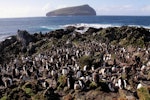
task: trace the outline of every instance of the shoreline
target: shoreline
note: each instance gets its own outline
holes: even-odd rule
[[[96,24],[92,23],[94,24],[84,23],[78,23],[76,24],[70,24],[64,25],[59,28],[54,29],[50,31],[46,31],[41,33],[44,34],[51,32],[52,31],[53,31],[61,29],[64,29],[70,26],[72,27],[81,28],[79,27],[84,27],[85,30],[80,30],[81,33],[83,33],[89,29],[90,28],[94,28],[98,29],[103,28],[111,28],[115,27],[113,28],[118,27],[125,27],[123,26],[128,27],[143,28],[148,29],[150,32],[150,27],[146,26],[134,25],[117,25],[113,24],[115,25],[111,24],[98,24],[94,23]],[[6,39],[12,36],[16,36],[18,34],[14,35],[16,34],[12,35],[10,35],[10,33],[8,34],[2,34],[4,35],[0,34],[2,37],[0,37],[0,42],[5,41],[5,39]],[[39,33],[40,33],[40,31],[36,32],[32,32],[32,34]],[[46,28],[47,27],[49,30],[49,27],[47,26],[41,26],[41,27],[45,27]],[[17,30],[16,31],[17,33]]]

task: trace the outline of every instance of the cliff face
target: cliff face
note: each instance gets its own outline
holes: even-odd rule
[[[83,5],[81,6],[69,7],[55,10],[47,13],[46,16],[73,16],[88,15],[96,15],[96,11],[88,5]]]

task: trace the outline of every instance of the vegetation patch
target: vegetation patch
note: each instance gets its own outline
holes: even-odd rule
[[[89,86],[90,86],[91,89],[96,89],[98,87],[97,83],[93,82],[91,82]]]
[[[35,95],[34,94],[31,88],[25,88],[26,95],[27,94],[31,96]]]
[[[150,94],[147,87],[141,87],[141,88],[137,90],[137,93],[140,100],[150,100]]]
[[[93,61],[93,58],[90,56],[85,56],[87,55],[83,56],[79,59],[79,62],[82,68],[83,68],[83,66],[87,65],[91,66]]]
[[[67,82],[67,77],[63,75],[61,75],[58,80],[59,85],[58,88],[59,89],[64,88],[66,86]]]
[[[0,100],[7,100],[7,96],[3,96]]]

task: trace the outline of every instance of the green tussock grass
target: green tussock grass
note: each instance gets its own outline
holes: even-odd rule
[[[150,94],[147,87],[141,87],[141,88],[137,90],[137,95],[138,93],[139,100],[150,100]]]

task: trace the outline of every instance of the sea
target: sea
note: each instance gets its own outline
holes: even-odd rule
[[[71,26],[82,27],[80,26],[89,27],[101,28],[112,27],[129,26],[142,27],[149,28],[150,30],[150,16],[63,16],[59,17],[39,17],[21,18],[0,18],[0,41],[2,41],[10,36],[15,35],[17,34],[17,30],[25,30],[29,32],[31,34],[42,32],[43,34],[50,31],[58,29],[68,27],[66,26]]]

